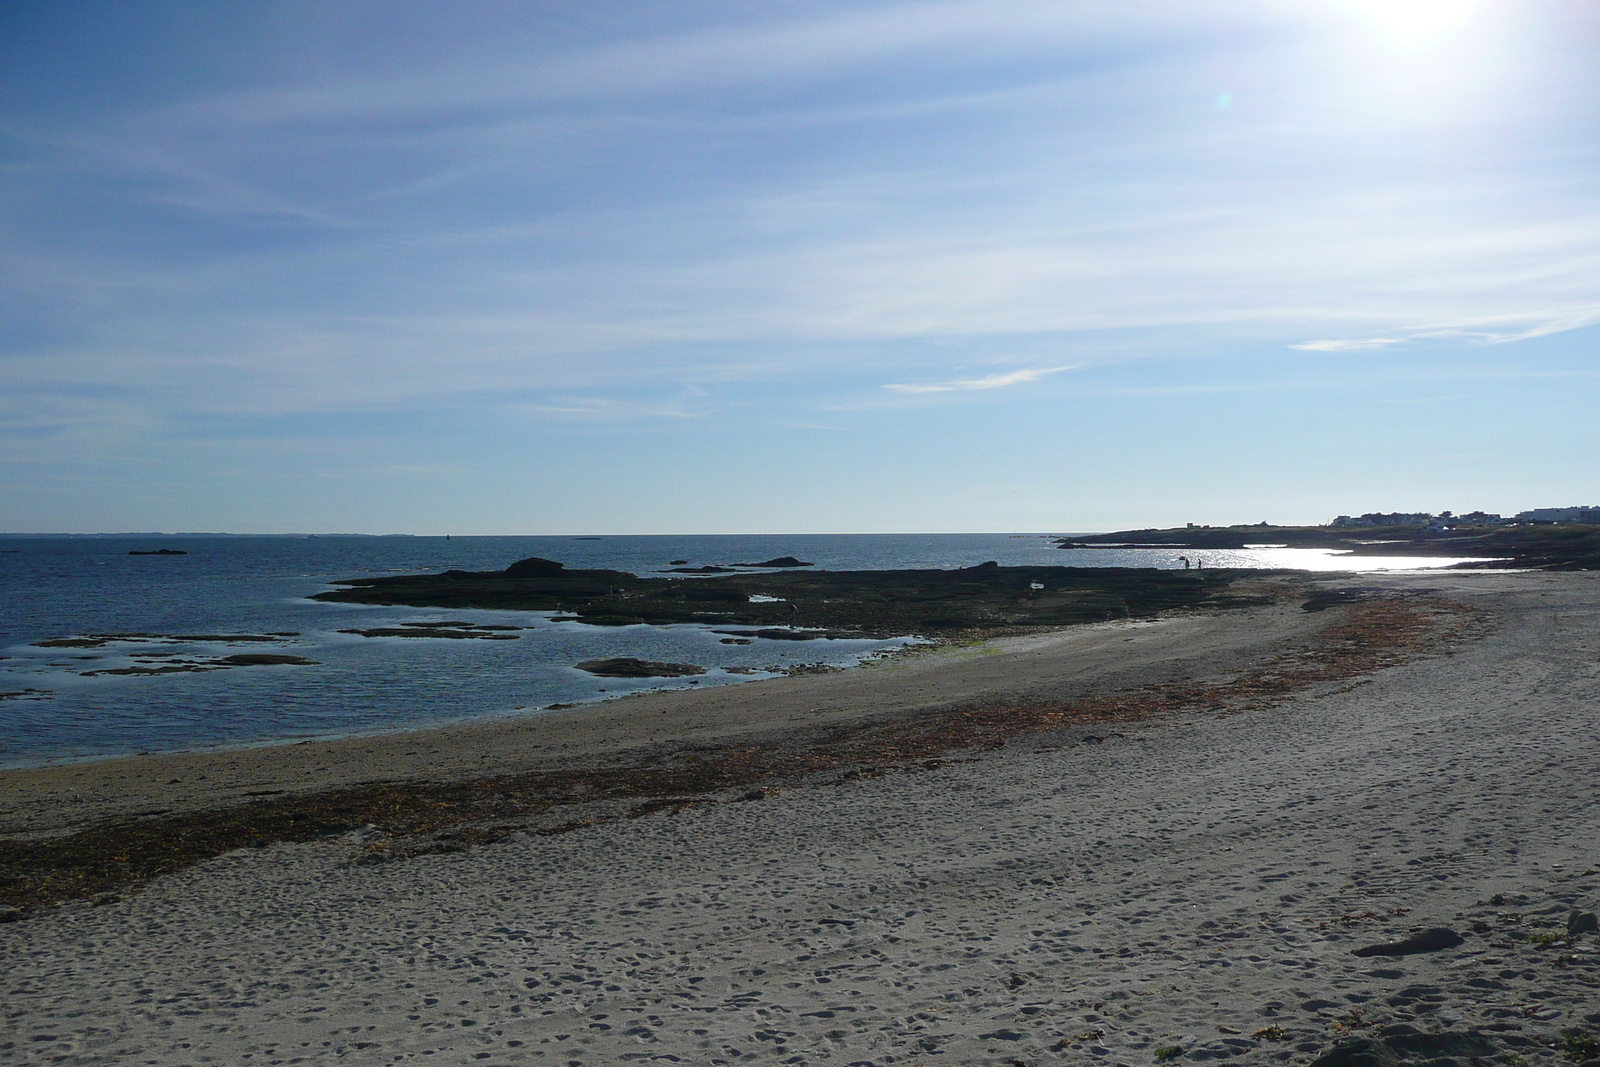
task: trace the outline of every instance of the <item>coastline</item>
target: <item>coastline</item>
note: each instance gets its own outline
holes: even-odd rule
[[[772,678],[704,689],[664,689],[551,712],[330,739],[227,749],[156,753],[0,771],[0,833],[44,832],[159,808],[181,811],[246,802],[261,789],[308,793],[377,781],[407,782],[535,771],[578,761],[607,761],[667,740],[686,744],[895,715],[965,701],[1015,702],[1055,690],[1062,676],[1037,666],[1073,657],[1065,673],[1087,694],[1189,673],[1202,658],[1218,655],[1221,669],[1326,621],[1300,612],[1292,596],[1267,609],[1170,615],[1156,621],[1107,622],[939,648],[819,675]],[[1237,625],[1247,613],[1260,627]],[[1299,582],[1282,582],[1287,593]]]
[[[829,673],[771,678],[706,689],[669,689],[629,695],[554,712],[468,721],[434,727],[233,748],[154,753],[0,770],[0,834],[54,832],[100,820],[245,804],[269,790],[305,794],[377,782],[449,781],[627,760],[629,755],[666,742],[691,745],[885,719],[975,701],[1007,705],[1068,695],[1093,696],[1184,677],[1226,675],[1281,644],[1323,628],[1329,619],[1300,611],[1306,584],[1297,578],[1256,579],[1251,587],[1279,598],[1267,607],[1171,613],[1158,618],[1083,624],[1040,633],[995,637],[938,647]]]
[[[1344,578],[1323,586],[1368,597],[1306,613],[1299,602],[1002,640],[990,655],[951,650],[882,668],[643,697],[524,722],[372,739],[51,768],[0,775],[8,825],[36,839],[155,801],[193,812],[265,787],[302,795],[375,777],[401,784],[587,765],[626,768],[666,743],[723,752],[809,731],[958,718],[986,705],[1022,712],[1061,700],[1226,692],[1233,705],[1183,705],[1106,730],[1051,723],[878,774],[791,776],[750,804],[734,795],[604,819],[554,835],[515,830],[493,844],[370,865],[363,833],[230,852],[100,906],[68,905],[1,927],[16,989],[4,1025],[19,1061],[111,1062],[116,1059],[395,1062],[431,1053],[496,1063],[720,1062],[1146,1062],[1172,1056],[1300,1063],[1356,1040],[1434,1051],[1425,1061],[1513,1053],[1532,1063],[1562,1064],[1564,1032],[1597,1027],[1595,938],[1541,940],[1572,911],[1596,909],[1596,850],[1593,620],[1600,615],[1600,580],[1589,574],[1527,574]],[[1448,603],[1472,609],[1440,617],[1469,623],[1340,679],[1333,667],[1362,649],[1347,629],[1334,660],[1318,659],[1316,639],[1379,607],[1431,612]],[[1466,947],[1375,963],[1348,950],[1433,925],[1463,931]]]

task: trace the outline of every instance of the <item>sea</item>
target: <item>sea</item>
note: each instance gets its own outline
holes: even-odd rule
[[[737,684],[801,668],[846,668],[921,639],[912,634],[888,640],[754,640],[748,645],[727,644],[706,625],[601,627],[550,619],[553,613],[362,606],[309,600],[341,579],[459,569],[493,571],[530,555],[557,560],[572,568],[605,568],[656,576],[681,559],[692,565],[741,563],[792,555],[825,570],[959,568],[993,560],[1005,565],[1184,567],[1290,568],[1318,571],[1421,571],[1463,561],[1454,558],[1376,557],[1264,545],[1233,551],[1155,548],[1060,549],[1049,534],[530,537],[106,535],[0,537],[0,767],[32,766],[144,753],[262,745],[434,726],[476,719],[545,714],[647,690]],[[707,673],[679,679],[603,679],[576,669],[581,660],[615,656],[700,665]],[[507,629],[498,640],[372,637],[343,632],[449,620]],[[227,656],[292,655],[309,663],[229,666]],[[278,635],[268,643],[225,639],[242,635]],[[188,664],[208,669],[158,671]]]

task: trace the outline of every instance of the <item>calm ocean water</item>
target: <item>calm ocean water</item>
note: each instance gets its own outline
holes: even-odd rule
[[[767,641],[732,647],[703,626],[599,627],[549,622],[545,613],[366,607],[305,600],[340,578],[449,569],[490,570],[531,555],[649,575],[679,558],[696,564],[741,562],[792,554],[827,569],[949,568],[995,560],[1003,564],[1179,567],[1180,553],[1214,567],[1287,567],[1321,570],[1414,569],[1455,560],[1348,558],[1312,550],[1058,550],[1047,535],[877,535],[554,537],[166,537],[0,538],[0,693],[16,694],[0,700],[0,767],[155,751],[244,745],[432,725],[478,717],[531,714],[552,703],[586,702],[651,688],[732,684],[766,674],[728,674],[723,668],[768,670],[815,662],[844,667],[902,641]],[[448,618],[524,627],[516,641],[366,638],[336,631]],[[582,659],[613,655],[692,663],[712,668],[694,681],[596,679],[571,666]],[[238,667],[207,672],[131,676],[88,672],[159,665],[161,653],[200,659],[261,652],[302,656],[316,665]],[[109,632],[161,635],[94,648],[38,648],[39,640]],[[298,634],[272,645],[170,640],[175,635],[290,632]],[[183,549],[183,556],[129,556],[129,550]]]

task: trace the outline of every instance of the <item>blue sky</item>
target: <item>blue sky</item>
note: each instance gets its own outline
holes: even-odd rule
[[[0,529],[16,531],[198,530],[507,533],[1086,530],[1187,522],[1313,522],[1366,510],[1514,510],[1600,501],[1600,7],[1584,0],[1241,0],[1237,2],[791,3],[95,2],[11,0],[0,16]]]

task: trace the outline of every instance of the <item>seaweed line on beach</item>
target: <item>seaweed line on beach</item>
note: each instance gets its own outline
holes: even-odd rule
[[[1480,625],[1473,609],[1447,601],[1381,599],[1344,606],[1337,620],[1311,637],[1226,680],[1169,682],[1103,695],[1022,704],[967,703],[894,717],[712,744],[659,746],[632,764],[521,773],[445,782],[380,783],[261,800],[241,806],[102,823],[65,836],[0,843],[0,918],[19,918],[38,907],[84,899],[111,902],[122,892],[236,849],[344,837],[359,847],[357,862],[375,862],[490,843],[517,832],[555,834],[619,818],[676,812],[694,804],[767,798],[781,786],[840,783],[899,770],[931,769],[970,752],[1001,748],[1013,740],[1062,732],[1062,743],[1093,743],[1104,739],[1086,729],[1140,722],[1178,713],[1238,714],[1272,706],[1318,686],[1360,684],[1364,677],[1423,655],[1446,654]],[[564,808],[575,816],[555,823]]]

